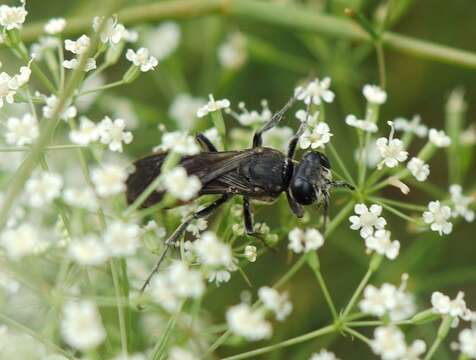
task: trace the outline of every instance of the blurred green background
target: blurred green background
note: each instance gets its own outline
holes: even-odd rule
[[[182,39],[179,49],[159,65],[158,71],[142,76],[133,84],[106,92],[107,96],[119,96],[128,99],[141,124],[134,132],[135,140],[126,150],[131,159],[145,154],[160,141],[157,125],[162,122],[169,130],[177,126],[168,115],[169,104],[177,94],[184,91],[206,98],[209,93],[230,99],[235,109],[238,101],[245,101],[249,109],[260,109],[260,99],[267,99],[273,111],[283,105],[298,82],[313,74],[319,77],[331,76],[337,100],[327,108],[327,121],[335,134],[332,140],[341,155],[353,170],[353,159],[356,141],[353,130],[345,125],[344,118],[348,113],[364,116],[365,105],[361,92],[363,84],[379,82],[375,52],[370,44],[311,34],[299,33],[243,17],[239,19],[216,14],[178,21],[182,31]],[[449,237],[440,237],[434,233],[417,234],[410,231],[400,219],[391,219],[389,227],[402,244],[401,256],[393,262],[386,261],[372,283],[387,281],[397,284],[403,271],[410,274],[409,289],[414,292],[420,309],[428,308],[430,293],[435,290],[445,291],[454,296],[459,289],[464,290],[469,308],[476,308],[476,269],[475,224],[461,222]],[[445,104],[450,92],[457,87],[464,89],[467,105],[466,124],[474,123],[476,80],[476,70],[416,58],[385,49],[388,101],[382,108],[381,124],[398,116],[409,118],[418,113],[429,127],[444,128]],[[476,2],[472,0],[419,0],[395,0],[400,9],[391,27],[392,31],[441,44],[476,52]],[[322,270],[334,299],[339,306],[344,306],[366,270],[367,260],[361,238],[344,222],[320,251]],[[309,269],[305,268],[286,287],[294,305],[294,311],[284,324],[276,324],[272,343],[324,326],[331,320],[322,295]],[[336,336],[321,338],[265,355],[262,359],[303,359],[324,346],[334,351],[343,359],[373,359],[367,346],[350,338]],[[45,20],[50,18],[97,14],[102,2],[87,0],[34,0],[28,2],[28,22]],[[290,267],[290,260],[284,245],[276,252],[267,254],[245,269],[253,284],[252,292],[263,285],[271,285]],[[234,276],[229,283],[211,291],[204,302],[216,323],[222,322],[226,307],[238,303],[241,290],[250,288],[240,276]],[[237,71],[229,72],[220,66],[217,59],[217,49],[230,33],[238,30],[247,37],[248,56],[246,64]],[[325,12],[344,18],[344,8],[358,9],[372,19],[382,3],[378,1],[323,1],[276,1],[280,4],[292,3],[309,8],[309,12]],[[431,181],[446,192],[448,187],[446,157],[443,151],[431,161]],[[272,230],[279,229],[275,214],[286,210],[284,201],[269,207],[257,206],[255,220],[268,222]],[[406,198],[396,190],[386,190],[385,195],[392,198],[426,204],[431,198],[415,188]],[[435,323],[415,328],[407,336],[432,341],[436,330]],[[262,346],[264,342],[221,348],[218,353],[223,356]],[[108,83],[121,77],[129,64],[123,61],[105,73]],[[344,196],[335,193],[330,211],[334,215],[344,204]],[[472,165],[463,188],[475,190],[475,169]],[[455,359],[447,346],[436,355],[435,359]],[[90,112],[102,117],[106,112],[99,99]],[[136,26],[140,31],[159,22],[149,21]],[[4,67],[8,68],[8,55],[2,50],[1,57]],[[419,139],[409,154],[416,152],[424,143]],[[206,119],[200,121],[197,128],[211,127]],[[129,0],[123,5],[130,6],[147,2]],[[227,118],[228,127],[240,125],[235,121]],[[287,124],[294,121],[290,115]]]

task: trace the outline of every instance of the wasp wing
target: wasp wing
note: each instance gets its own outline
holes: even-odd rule
[[[240,151],[210,152],[203,152],[195,155],[183,157],[179,164],[187,170],[188,175],[194,175],[198,177],[202,184],[201,194],[213,194],[226,192],[230,187],[234,187],[238,192],[244,192],[248,186],[248,182],[243,176],[239,176],[234,171],[244,162],[249,161],[256,153],[256,148]],[[127,180],[127,199],[128,203],[132,203],[160,173],[161,167],[167,155],[166,151],[150,155],[135,162],[135,172],[131,174]],[[144,203],[142,207],[149,207],[160,201],[163,196],[163,191],[154,191]]]

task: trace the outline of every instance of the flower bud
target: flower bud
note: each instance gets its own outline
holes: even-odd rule
[[[123,76],[123,79],[124,83],[131,83],[139,77],[140,73],[140,69],[138,66],[132,65],[126,72]]]

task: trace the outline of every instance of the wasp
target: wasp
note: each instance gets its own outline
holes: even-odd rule
[[[353,190],[352,186],[343,181],[333,181],[330,162],[326,155],[318,151],[307,151],[298,162],[295,158],[296,149],[299,139],[307,125],[303,122],[294,136],[290,139],[286,154],[274,149],[262,146],[262,134],[278,125],[287,110],[292,106],[296,99],[292,97],[283,108],[274,114],[253,136],[251,148],[237,151],[218,151],[209,139],[199,132],[196,136],[196,140],[203,149],[199,154],[182,157],[180,164],[187,171],[188,175],[196,175],[203,185],[197,197],[204,195],[221,195],[217,199],[182,222],[165,242],[166,247],[153,271],[143,286],[142,291],[147,286],[165,256],[170,245],[175,243],[184,233],[188,225],[195,219],[206,218],[213,214],[219,207],[235,196],[241,196],[243,203],[244,226],[248,235],[260,237],[254,230],[250,200],[272,202],[284,192],[291,210],[299,219],[304,215],[303,206],[314,204],[323,204],[324,228],[328,214],[330,188],[335,187],[346,187]],[[160,175],[161,167],[169,152],[157,152],[134,162],[135,170],[127,179],[127,203],[132,204],[156,177]],[[161,201],[165,191],[156,190],[143,202],[142,207],[149,207]]]

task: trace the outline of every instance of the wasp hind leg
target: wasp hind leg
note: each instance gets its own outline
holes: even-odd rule
[[[197,142],[202,148],[204,150],[210,152],[218,152],[217,148],[216,148],[210,140],[202,133],[197,133],[199,134],[196,134],[195,138]]]
[[[253,221],[253,216],[251,210],[251,206],[250,201],[248,197],[244,197],[243,200],[243,211],[245,230],[247,235],[253,237],[257,239],[261,242],[269,249],[275,251],[275,249],[270,246],[266,241],[264,236],[265,235],[254,230]]]

